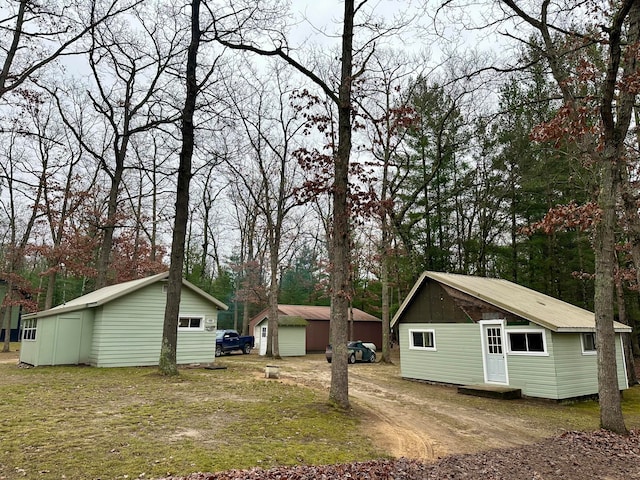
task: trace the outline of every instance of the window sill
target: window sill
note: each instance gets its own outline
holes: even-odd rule
[[[542,357],[546,357],[550,356],[548,352],[508,352],[507,354],[510,356],[527,356]]]

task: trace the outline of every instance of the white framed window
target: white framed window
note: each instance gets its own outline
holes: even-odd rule
[[[435,331],[431,329],[419,330],[409,330],[410,349],[425,350],[436,351],[435,335]]]
[[[37,319],[26,319],[23,321],[22,332],[22,341],[36,341],[37,325]]]
[[[509,354],[516,355],[548,356],[546,344],[546,336],[544,330],[507,330]]]
[[[200,331],[204,330],[204,317],[200,316],[180,316],[178,322],[178,330],[195,331]]]
[[[581,334],[581,339],[582,355],[594,355],[597,353],[596,346],[596,336],[595,332],[585,332]]]

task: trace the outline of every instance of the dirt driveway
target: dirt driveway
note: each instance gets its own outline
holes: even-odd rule
[[[573,425],[566,407],[549,402],[537,402],[530,400],[496,400],[459,395],[454,387],[427,384],[401,379],[398,357],[394,357],[393,364],[355,364],[349,366],[349,392],[353,408],[362,417],[372,442],[393,456],[430,461],[446,456],[465,453],[473,453],[499,447],[513,447],[533,443],[543,438],[551,437],[567,429],[597,429],[597,417],[592,425]],[[220,360],[231,367],[234,363],[249,364],[257,377],[264,377],[264,365],[271,364],[280,365],[280,381],[305,386],[328,393],[330,385],[330,366],[323,355],[308,355],[304,357],[292,357],[277,361],[254,355],[231,355]],[[0,353],[0,362],[17,362],[18,352]]]
[[[398,358],[394,364],[357,364],[349,366],[349,392],[352,405],[356,411],[364,416],[372,442],[395,457],[404,457],[429,461],[452,454],[471,453],[498,447],[511,447],[532,443],[540,439],[555,435],[562,431],[557,424],[536,416],[538,409],[555,411],[563,408],[559,405],[546,402],[541,403],[528,400],[496,400],[459,395],[454,387],[427,384],[401,379]],[[300,358],[288,358],[271,364],[280,366],[280,381],[294,384],[298,384],[328,392],[330,385],[330,366],[322,355],[308,355]],[[228,356],[228,362],[256,362],[259,356]]]

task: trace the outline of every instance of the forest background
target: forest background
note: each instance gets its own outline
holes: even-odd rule
[[[564,105],[562,95],[533,41],[492,1],[482,16],[464,8],[446,9],[442,4],[381,1],[365,15],[369,34],[357,42],[354,58],[357,75],[353,85],[353,145],[350,171],[351,305],[382,317],[382,292],[388,293],[391,315],[424,269],[504,278],[588,309],[594,310],[594,259],[592,227],[598,190],[597,169],[571,141],[548,134]],[[21,305],[26,312],[48,308],[106,285],[167,270],[174,208],[180,134],[179,125],[189,21],[188,6],[158,1],[67,0],[49,3],[1,0],[0,44],[5,55],[0,81],[0,277],[9,284],[0,318],[7,318],[8,306]],[[331,22],[333,4],[235,1],[233,12],[221,2],[209,3],[202,54],[184,276],[231,307],[219,316],[219,325],[245,330],[250,317],[267,305],[273,279],[280,303],[328,305],[331,171],[337,132],[335,107],[322,90],[287,66],[227,49],[212,40],[246,8],[254,43],[287,37],[287,48],[333,85],[340,79],[336,64],[339,21]],[[626,227],[621,223],[617,233],[617,316],[637,327],[640,303]],[[566,58],[589,95],[603,53],[595,43],[578,58]],[[634,132],[627,140],[629,185],[636,185],[638,137]],[[23,44],[12,50],[16,21],[23,18]],[[597,19],[599,13],[584,9],[582,16]]]

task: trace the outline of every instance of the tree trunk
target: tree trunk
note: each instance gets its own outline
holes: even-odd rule
[[[111,184],[107,208],[107,212],[106,225],[102,228],[103,232],[103,236],[98,257],[97,274],[95,285],[96,290],[107,286],[109,282],[108,274],[110,265],[111,251],[113,247],[113,238],[115,230],[116,216],[118,209],[118,200],[120,187],[124,170],[124,159],[128,142],[125,138],[119,148],[115,145],[116,150],[115,154],[116,160],[116,164],[113,175],[111,175]]]
[[[622,81],[637,78],[638,66],[636,60],[635,44],[640,40],[640,3],[634,0],[624,0],[613,19],[614,27],[607,32],[609,37],[609,56],[600,105],[600,117],[602,124],[602,154],[594,153],[593,157],[600,162],[600,177],[598,201],[601,213],[600,218],[595,227],[594,239],[595,261],[595,293],[594,297],[598,359],[598,372],[601,427],[619,433],[627,433],[622,412],[620,391],[617,375],[615,333],[613,324],[615,243],[615,232],[617,225],[616,202],[622,179],[622,165],[625,149],[624,140],[629,131],[636,95],[633,89],[623,89],[618,93],[618,75],[621,64],[623,68]],[[634,46],[632,51],[628,51],[624,63],[622,63],[622,45],[625,41]],[[622,39],[625,18],[627,38]]]
[[[52,270],[47,276],[47,284],[45,301],[44,308],[45,310],[49,309],[53,307],[53,300],[56,282],[57,274],[55,270]]]
[[[353,42],[354,0],[345,0],[342,42],[342,65],[338,99],[338,143],[337,154],[334,161],[333,214],[332,249],[332,295],[331,342],[333,349],[333,357],[331,365],[331,383],[329,399],[341,408],[349,409],[348,384],[348,352],[347,348],[348,334],[348,312],[350,301],[350,264],[349,221],[350,215],[348,199],[348,171],[351,148],[351,95]]]
[[[269,288],[269,311],[268,322],[267,355],[276,359],[280,359],[279,348],[278,323],[278,290],[279,290],[277,277],[278,267],[278,242],[271,239],[270,244],[270,260],[271,278]]]
[[[186,95],[182,118],[182,144],[178,174],[176,200],[176,208],[171,253],[171,260],[168,278],[167,298],[164,319],[163,336],[159,364],[160,372],[165,375],[177,375],[177,359],[176,355],[178,318],[180,305],[186,233],[189,213],[189,186],[192,174],[191,168],[194,145],[195,130],[193,121],[196,103],[198,88],[196,76],[197,54],[200,41],[199,13],[200,5],[200,0],[191,0],[191,40],[188,50],[186,73]]]
[[[383,173],[381,193],[381,232],[380,255],[380,266],[381,270],[380,277],[381,284],[382,332],[382,357],[381,361],[385,363],[390,363],[390,313],[389,260],[391,252],[391,241],[389,208],[387,195],[389,182],[388,175],[390,161],[387,149],[383,169]]]
[[[250,305],[251,305],[249,301],[244,301],[243,304],[242,330],[244,335],[248,335],[250,334],[249,329],[249,324],[251,319],[250,316]]]
[[[601,168],[600,190],[598,201],[601,211],[601,217],[595,228],[594,242],[595,252],[595,311],[597,354],[600,412],[600,427],[619,433],[627,433],[622,413],[620,391],[618,384],[614,324],[614,258],[616,219],[615,201],[617,192],[618,164],[615,149],[610,150],[603,157]]]
[[[277,290],[277,284],[276,287],[276,296],[273,298],[273,285],[274,281],[272,280],[270,288],[268,328],[267,350],[266,355],[275,359],[280,359],[279,347],[278,320],[279,315],[278,313]]]
[[[390,246],[386,238],[388,235],[384,230],[386,228],[386,218],[385,218],[382,235],[383,239],[382,244],[383,245],[381,261],[381,283],[382,321],[382,362],[387,363],[391,363],[390,352],[390,320],[389,271],[388,258],[390,250]]]

